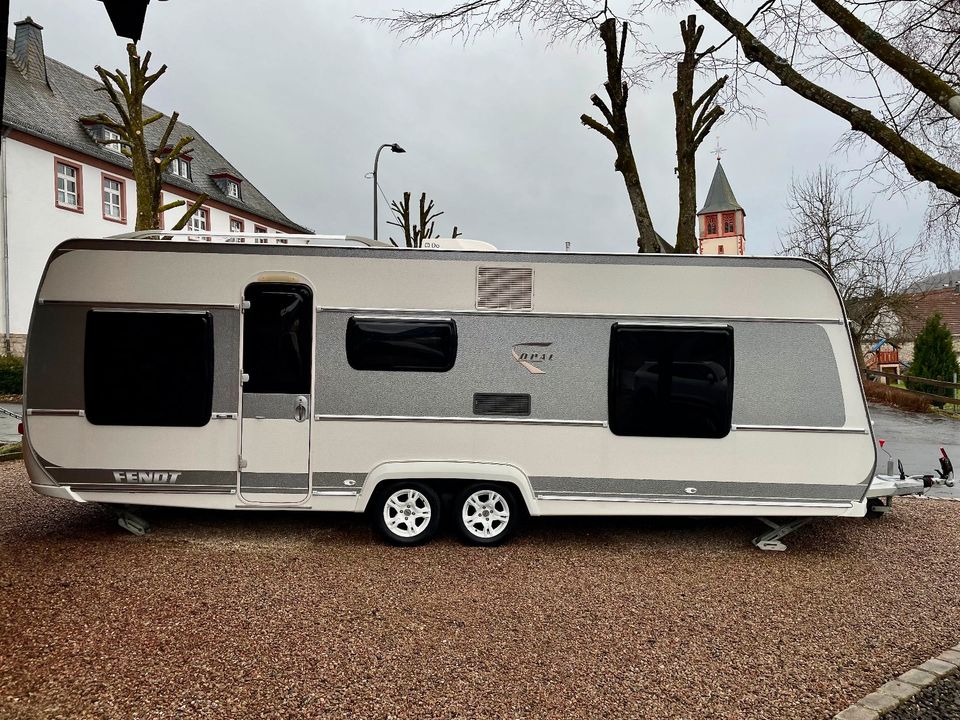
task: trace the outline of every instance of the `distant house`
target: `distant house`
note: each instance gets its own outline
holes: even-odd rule
[[[960,279],[950,286],[918,292],[909,296],[900,317],[901,327],[899,335],[904,341],[901,347],[900,359],[908,362],[912,359],[914,341],[927,319],[938,312],[952,334],[954,350],[960,353]]]
[[[121,154],[119,145],[100,145],[95,140],[115,137],[106,127],[81,123],[80,118],[103,112],[116,116],[98,81],[44,55],[42,27],[29,18],[16,23],[15,40],[8,40],[0,170],[0,323],[6,352],[22,352],[33,301],[45,261],[56,244],[76,236],[100,237],[133,231],[136,212],[136,189],[129,160]],[[265,243],[270,233],[302,233],[310,231],[289,219],[192,127],[179,121],[170,140],[175,141],[185,134],[195,137],[190,153],[171,164],[163,188],[163,203],[182,198],[189,204],[205,191],[211,197],[193,217],[187,229],[199,231],[263,233]],[[167,116],[146,127],[148,138],[158,147]],[[183,215],[184,206],[165,212],[162,225],[169,227]]]

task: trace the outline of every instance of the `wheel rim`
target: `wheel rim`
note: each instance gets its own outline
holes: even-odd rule
[[[490,539],[499,536],[506,528],[510,519],[510,507],[505,497],[494,490],[479,490],[469,495],[464,502],[462,509],[462,518],[465,528],[472,536],[483,539]]]
[[[412,538],[421,534],[429,525],[432,515],[432,507],[426,496],[418,491],[413,489],[406,488],[394,491],[388,496],[384,505],[383,514],[384,522],[391,533],[403,538]]]

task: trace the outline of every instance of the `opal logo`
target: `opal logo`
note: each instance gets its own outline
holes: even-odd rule
[[[114,471],[113,474],[115,482],[122,483],[155,484],[175,484],[177,480],[182,474],[182,472],[163,471],[137,471],[128,470],[124,471]]]
[[[532,374],[545,374],[546,371],[543,366],[547,363],[553,361],[555,354],[547,349],[552,346],[553,342],[529,342],[515,344],[512,348],[512,356],[514,360]]]

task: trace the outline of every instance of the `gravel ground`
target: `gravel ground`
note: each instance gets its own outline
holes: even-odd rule
[[[957,720],[960,716],[960,674],[954,674],[922,690],[908,701],[893,711],[883,716],[884,720]]]
[[[899,500],[894,514],[879,520],[839,519],[817,521],[791,536],[787,553],[761,553],[748,543],[762,528],[753,520],[623,519],[534,519],[513,542],[498,549],[468,548],[447,537],[415,550],[384,546],[359,516],[152,510],[155,534],[141,539],[125,533],[99,508],[35,496],[29,489],[21,463],[0,464],[0,718],[450,718],[828,718],[885,682],[960,640],[960,575],[960,501]]]

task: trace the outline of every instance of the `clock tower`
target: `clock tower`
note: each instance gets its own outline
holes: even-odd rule
[[[737,201],[718,157],[716,169],[703,208],[698,212],[699,246],[700,254],[715,254],[745,255],[744,231],[745,227],[745,211]]]

